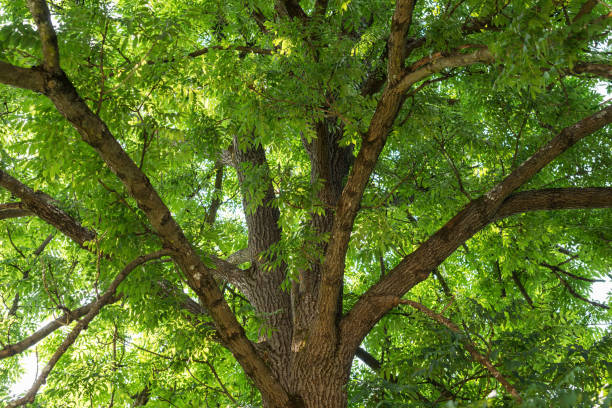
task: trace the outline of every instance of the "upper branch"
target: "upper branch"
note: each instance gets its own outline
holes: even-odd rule
[[[415,2],[414,0],[396,0],[396,6],[391,23],[391,28],[388,43],[388,65],[387,69],[389,82],[393,85],[399,80],[403,69],[404,61],[406,57],[406,36],[409,30],[411,23]]]
[[[572,209],[608,208],[612,207],[612,188],[600,187],[593,188],[564,188],[552,189],[530,190],[517,193],[510,196],[505,200],[494,216],[495,219],[503,218],[511,215],[528,211]]]
[[[93,112],[77,92],[72,83],[61,69],[54,67],[52,58],[48,62],[50,69],[43,65],[44,93],[55,105],[58,110],[78,131],[84,141],[94,148],[103,160],[122,182],[161,238],[165,247],[173,250],[174,259],[185,275],[190,286],[196,293],[208,310],[216,325],[220,336],[247,373],[264,395],[284,406],[289,404],[290,398],[250,342],[224,298],[213,277],[213,270],[205,265],[147,177],[124,150],[98,115]],[[30,0],[34,11],[38,10],[46,4],[41,0]],[[38,30],[52,30],[53,27],[42,24]],[[43,41],[49,38],[42,35]]]
[[[409,72],[402,77],[401,80],[394,89],[394,92],[403,93],[407,91],[411,86],[432,74],[437,73],[445,69],[466,66],[478,63],[491,63],[495,60],[492,55],[486,47],[482,46],[477,46],[477,50],[470,53],[466,53],[456,52],[451,54],[437,53],[413,64]],[[460,48],[471,48],[475,46],[467,45]]]
[[[91,250],[84,244],[95,239],[97,235],[95,231],[85,228],[74,218],[62,210],[52,202],[56,201],[46,194],[39,191],[35,192],[29,187],[0,169],[0,187],[4,187],[14,195],[22,199],[21,203],[11,203],[0,205],[0,219],[19,216],[35,215],[56,228],[62,233],[67,236],[84,249]],[[216,268],[214,272],[215,276],[228,281],[240,288],[244,281],[243,272],[235,266],[237,262],[223,260],[216,257],[210,256]],[[11,209],[16,206],[20,208]]]
[[[572,68],[571,72],[578,74],[585,73],[593,75],[607,79],[612,81],[612,66],[607,64],[599,63],[583,62],[579,62]]]
[[[532,192],[519,193],[513,198],[511,193],[524,184],[541,169],[584,137],[612,122],[612,105],[565,129],[528,159],[485,195],[471,202],[412,253],[404,258],[387,276],[361,296],[359,300],[340,323],[341,335],[346,344],[345,349],[346,357],[350,359],[363,338],[380,318],[393,307],[397,305],[398,299],[414,286],[428,277],[431,271],[445,260],[459,246],[490,222],[503,214],[508,215],[521,211],[567,208],[595,208],[601,206],[610,207],[609,191],[587,189],[585,195],[577,194],[574,190],[562,196],[549,190],[540,193]],[[593,199],[590,206],[586,195]]]
[[[410,72],[405,74],[399,82],[394,85],[388,82],[374,113],[367,132],[363,138],[361,147],[337,205],[329,243],[325,256],[321,289],[317,300],[318,320],[315,330],[325,333],[323,337],[330,337],[335,329],[335,319],[338,309],[338,302],[345,266],[345,257],[355,218],[359,210],[364,191],[398,113],[405,99],[406,92],[413,84],[442,69],[468,65],[480,62],[492,62],[492,56],[486,48],[480,48],[469,54],[458,53],[449,56],[435,55],[429,60],[412,67]]]
[[[43,65],[44,69],[51,72],[60,70],[59,53],[58,43],[56,34],[52,24],[50,12],[45,0],[28,0],[27,4],[37,27],[41,41],[43,54]]]
[[[309,18],[302,8],[297,0],[276,0],[275,4],[275,8],[277,12],[280,16],[293,18],[297,18],[303,20]]]

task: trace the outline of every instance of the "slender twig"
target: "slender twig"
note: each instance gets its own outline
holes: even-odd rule
[[[491,374],[512,396],[516,401],[520,403],[522,402],[522,398],[516,389],[493,365],[485,356],[478,352],[474,344],[468,341],[464,341],[464,346],[474,360],[486,368]],[[420,311],[433,320],[445,326],[456,334],[464,334],[458,326],[449,319],[419,303],[411,300],[400,299],[398,303],[408,305]]]

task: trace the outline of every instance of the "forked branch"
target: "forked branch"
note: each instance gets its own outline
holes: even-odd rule
[[[545,166],[580,140],[612,122],[612,106],[609,106],[565,129],[486,194],[471,202],[412,253],[404,258],[386,277],[363,294],[349,313],[345,316],[340,324],[341,335],[345,343],[345,358],[351,358],[364,337],[378,320],[396,304],[394,299],[400,298],[414,286],[427,278],[433,269],[439,265],[461,245],[493,220],[519,212],[545,209],[610,207],[609,189],[587,189],[583,192],[565,190],[565,194],[560,195],[558,190],[541,190],[537,192],[525,192],[511,196],[512,192],[523,185]]]
[[[13,408],[33,402],[37,393],[41,386],[45,383],[48,376],[56,364],[59,360],[76,340],[82,331],[86,329],[88,325],[99,313],[102,308],[113,300],[118,287],[129,274],[132,271],[137,267],[151,260],[158,259],[164,256],[168,256],[171,252],[167,250],[161,250],[137,258],[125,266],[122,271],[118,274],[105,292],[93,304],[83,318],[79,321],[53,354],[45,367],[32,386],[23,397],[14,400],[8,403],[7,408]]]

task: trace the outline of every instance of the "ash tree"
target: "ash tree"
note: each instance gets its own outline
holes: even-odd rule
[[[0,5],[0,353],[0,399],[5,407],[198,407],[241,406],[292,407],[609,406],[612,347],[609,305],[591,296],[591,285],[611,277],[612,205],[611,105],[605,96],[610,78],[610,6],[602,1],[453,0],[443,1],[322,0],[228,1],[194,0],[1,0]],[[35,382],[22,393],[13,389],[24,370],[23,356],[39,361]]]

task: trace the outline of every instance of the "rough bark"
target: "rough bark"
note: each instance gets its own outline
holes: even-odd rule
[[[22,200],[20,204],[28,213],[33,213],[46,222],[61,231],[82,247],[89,241],[93,240],[96,237],[94,233],[84,228],[79,224],[74,222],[72,217],[52,203],[52,199],[44,193],[36,192],[2,170],[0,170],[0,186],[8,190],[14,195]]]
[[[291,305],[289,293],[281,288],[287,272],[287,265],[283,262],[276,266],[270,267],[277,260],[265,256],[266,252],[281,240],[281,230],[279,226],[280,211],[273,203],[275,196],[265,152],[263,146],[254,144],[251,139],[243,140],[235,136],[233,147],[238,178],[242,191],[242,198],[248,233],[248,249],[252,265],[249,271],[251,282],[242,291],[263,319],[264,330],[270,332],[269,336],[261,336],[260,340],[264,341],[271,352],[267,354],[269,364],[273,367],[278,379],[286,389],[294,389],[293,380],[289,370],[290,364],[292,328]],[[255,208],[249,207],[253,202],[244,183],[263,189],[263,200]],[[257,178],[252,178],[249,174],[257,174]],[[270,405],[268,400],[265,404]]]
[[[330,117],[317,122],[314,127],[316,136],[310,143],[303,137],[302,142],[309,156],[311,164],[311,185],[321,183],[321,187],[317,195],[324,212],[311,214],[311,227],[316,234],[321,236],[330,232],[333,224],[334,210],[343,189],[346,177],[354,160],[352,146],[340,146],[339,143],[343,135],[343,127],[338,124],[336,117]],[[316,313],[316,300],[318,296],[322,267],[321,263],[316,259],[311,262],[308,270],[301,271],[297,281],[292,288],[292,307],[294,311],[294,332],[292,347],[294,351],[298,351],[304,346],[310,325]],[[327,244],[320,244],[316,249],[317,253],[324,254],[327,248]],[[342,306],[339,299],[339,308]]]

